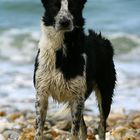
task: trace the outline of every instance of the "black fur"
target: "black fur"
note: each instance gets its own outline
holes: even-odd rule
[[[99,90],[100,89],[103,102],[102,105],[104,112],[104,116],[106,120],[110,110],[110,104],[112,103],[113,91],[115,87],[116,75],[116,73],[113,61],[113,57],[114,53],[113,48],[109,40],[106,39],[101,36],[101,34],[97,34],[93,31],[91,30],[90,29],[89,34],[86,39],[86,46],[85,51],[87,55],[87,63],[86,72],[87,84],[88,90],[86,96],[88,97],[93,89],[92,90],[93,85],[91,85],[95,82],[98,86]]]
[[[95,81],[98,83],[100,83],[100,81],[104,82],[102,84],[110,82],[112,89],[114,89],[115,86],[116,76],[115,77],[116,74],[113,62],[113,57],[114,53],[113,48],[109,40],[108,40],[101,36],[101,32],[100,34],[96,34],[94,31],[90,30],[89,29],[89,34],[86,38],[85,53],[86,51],[87,57],[87,65],[86,69],[87,79],[87,83],[89,83]]]
[[[61,1],[62,0],[41,0],[45,9],[44,15],[43,18],[44,24],[47,26],[54,26],[54,22],[55,22],[54,18],[57,14],[60,9]],[[82,27],[84,23],[84,18],[83,20],[82,12],[81,12],[84,7],[84,5],[86,2],[86,0],[79,0],[73,1],[75,0],[69,0],[69,10],[74,17],[74,18],[73,22],[75,26],[77,26]]]
[[[56,52],[56,68],[59,68],[62,72],[63,73],[65,78],[68,80],[72,78],[74,78],[79,75],[83,75],[84,68],[85,62],[85,61],[82,55],[84,52],[84,47],[85,41],[84,43],[85,37],[82,29],[78,29],[76,28],[71,32],[65,33],[65,38],[64,42],[66,54],[66,56],[63,52],[63,47]]]

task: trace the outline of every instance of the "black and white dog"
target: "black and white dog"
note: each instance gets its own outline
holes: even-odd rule
[[[94,89],[95,91],[98,103],[100,115],[100,120],[99,127],[98,131],[100,140],[105,140],[106,120],[109,114],[113,95],[113,91],[115,86],[116,76],[113,60],[113,49],[110,42],[106,39],[90,30],[89,35],[85,35],[83,27],[84,23],[82,12],[86,0],[42,0],[45,11],[41,24],[42,35],[40,39],[37,57],[36,57],[34,77],[34,82],[37,93],[36,96],[36,129],[35,140],[43,140],[43,129],[45,121],[48,104],[48,97],[52,96],[54,100],[59,102],[68,103],[71,111],[72,121],[72,135],[71,140],[86,140],[87,135],[85,123],[83,117],[84,103]]]

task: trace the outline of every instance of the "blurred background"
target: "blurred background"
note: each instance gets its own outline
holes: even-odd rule
[[[19,109],[28,109],[34,110],[35,91],[33,85],[32,81],[33,73],[34,61],[37,50],[37,46],[40,36],[40,20],[43,13],[43,8],[41,4],[40,0],[0,0],[0,106],[10,106],[15,107]],[[87,31],[88,28],[92,28],[97,32],[101,31],[103,35],[110,39],[114,46],[115,52],[115,56],[114,58],[117,71],[117,78],[118,76],[117,86],[115,91],[114,102],[112,107],[112,111],[123,108],[127,111],[140,109],[140,0],[88,0],[84,10],[84,16],[86,20],[85,30]],[[91,96],[89,100],[86,103],[86,107],[96,113],[96,104],[94,96]],[[54,110],[54,108],[57,108],[57,105],[50,104],[50,110]]]

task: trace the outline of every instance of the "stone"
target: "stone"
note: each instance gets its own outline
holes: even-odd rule
[[[1,134],[0,135],[0,140],[6,140],[4,136]]]
[[[119,139],[125,136],[126,133],[129,129],[128,128],[123,126],[120,126],[118,127],[114,130],[113,130],[111,134],[113,135],[111,136],[115,136],[114,137]]]
[[[0,122],[0,132],[1,134],[4,130],[8,129],[12,129],[15,124],[14,123],[4,122]]]
[[[110,114],[107,122],[108,122],[109,125],[115,125],[118,120],[125,120],[127,116],[123,114]]]
[[[20,135],[18,140],[34,140],[35,133],[34,128],[24,128],[22,133]]]
[[[11,134],[13,138],[15,135],[16,139],[19,134],[16,132],[12,130],[7,130],[3,132],[3,136],[4,135],[6,139],[11,138]],[[13,135],[14,135],[14,136],[13,137]]]
[[[2,117],[6,116],[6,112],[2,111],[0,111],[0,117]]]
[[[111,132],[107,132],[106,135],[106,140],[123,140],[121,139],[116,139],[109,133]],[[97,135],[95,135],[96,139],[97,140],[99,140],[99,136]]]
[[[63,121],[61,121],[57,122],[55,126],[52,128],[56,128],[62,130],[69,131],[71,128],[71,122],[67,120]]]
[[[91,134],[89,134],[87,139],[90,140],[96,140],[95,135]]]
[[[71,136],[67,135],[63,134],[65,135],[61,135],[54,139],[57,140],[70,140]]]
[[[135,136],[128,134],[125,136],[124,136],[123,140],[138,140]]]
[[[17,132],[13,132],[10,136],[10,138],[11,140],[16,139],[20,138],[19,137],[19,133]]]
[[[53,140],[53,136],[50,134],[48,134],[44,136],[44,139],[49,140]]]
[[[8,119],[12,120],[12,121],[16,120],[16,119],[21,117],[23,115],[20,113],[15,113],[8,115]]]

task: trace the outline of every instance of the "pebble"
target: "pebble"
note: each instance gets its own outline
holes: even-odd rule
[[[52,128],[57,128],[57,129],[69,131],[71,128],[71,122],[67,120],[63,120],[65,121],[58,121],[54,127]]]
[[[15,124],[14,123],[4,122],[0,122],[0,133],[7,129],[12,129],[13,128]]]
[[[16,131],[12,130],[5,130],[3,133],[3,134],[5,137],[7,139],[12,137],[17,138],[19,137],[19,135]]]
[[[0,117],[6,116],[6,112],[2,111],[0,111]]]
[[[46,134],[48,135],[44,136],[44,139],[49,140],[53,140],[53,136],[50,134]]]
[[[15,110],[17,111],[9,112],[1,111],[0,114],[0,140],[10,140],[14,139],[19,140],[34,140],[35,131],[34,127],[35,121],[35,116],[34,112],[28,112],[30,111],[22,112]],[[107,122],[108,122],[107,130],[106,135],[106,140],[140,140],[140,113],[139,111],[135,112],[131,112],[127,114],[122,110],[123,111],[118,111],[118,113],[112,113],[110,114]],[[71,121],[66,119],[61,119],[57,118],[57,121],[48,118],[45,124],[45,126],[44,139],[51,140],[69,140],[71,136],[70,129],[71,131]],[[85,115],[84,117],[87,127],[88,136],[87,140],[98,140],[97,128],[98,128],[99,117],[97,116],[91,116]]]
[[[19,113],[12,113],[14,114],[9,114],[8,116],[8,120],[9,119],[13,121],[16,120],[16,119],[21,117],[23,115]]]
[[[0,140],[6,140],[4,136],[1,134],[0,135]]]

